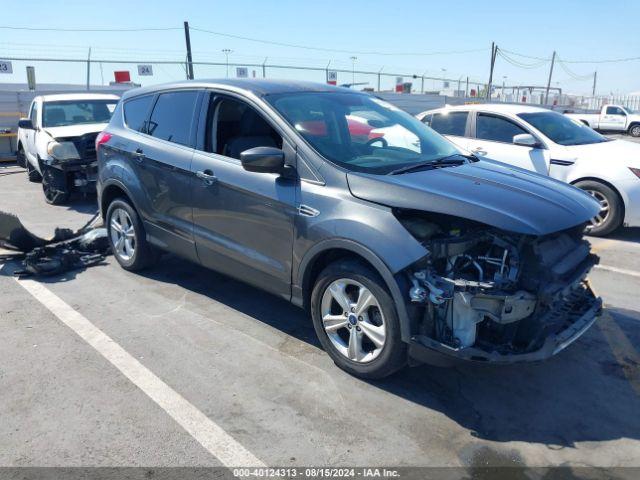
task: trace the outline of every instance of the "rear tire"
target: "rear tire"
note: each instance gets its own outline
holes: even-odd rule
[[[330,264],[319,274],[311,295],[311,310],[314,328],[319,339],[326,351],[338,367],[355,376],[366,379],[379,379],[390,375],[404,366],[407,361],[407,345],[401,340],[400,325],[394,301],[388,292],[385,283],[376,272],[362,262],[351,260],[342,260]],[[366,303],[367,295],[371,295],[372,299]],[[343,303],[336,299],[344,298]]]
[[[602,208],[598,216],[594,217],[591,222],[587,227],[587,234],[594,236],[605,236],[611,233],[620,227],[623,223],[624,209],[622,201],[619,195],[611,187],[599,182],[590,180],[578,182],[575,185],[593,196],[600,203]]]
[[[637,137],[636,138],[640,137],[640,124],[633,124],[635,125],[631,125],[628,131],[628,134],[633,137]]]
[[[111,202],[107,210],[106,223],[109,241],[114,255],[121,267],[129,271],[140,271],[153,265],[159,260],[159,252],[147,241],[144,227],[135,209],[124,198],[117,198]]]
[[[16,153],[16,161],[17,165],[23,168],[26,168],[27,163],[24,151],[22,145],[19,145],[18,150]]]

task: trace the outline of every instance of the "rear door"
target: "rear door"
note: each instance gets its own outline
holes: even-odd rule
[[[622,108],[615,106],[607,106],[604,115],[601,116],[599,128],[603,130],[625,130],[626,122],[627,118],[626,113]]]
[[[191,181],[194,233],[198,257],[203,265],[253,284],[286,298],[290,299],[291,270],[296,191],[299,187],[299,180],[285,178],[276,174],[249,172],[243,169],[239,157],[241,151],[260,146],[283,148],[287,164],[295,166],[295,147],[284,139],[276,124],[255,106],[240,98],[214,93],[204,103],[201,124],[205,127],[194,156],[191,171]]]
[[[513,142],[513,136],[521,134],[532,134],[525,127],[502,115],[484,112],[477,112],[472,127],[474,134],[468,145],[470,151],[477,156],[501,162],[536,172],[548,176],[549,168],[549,155],[547,149],[516,145]]]
[[[163,92],[151,97],[137,97],[124,103],[125,120],[130,127],[139,130],[139,134],[134,135],[128,143],[128,160],[140,187],[138,203],[151,242],[167,250],[192,260],[196,259],[193,233],[190,185],[191,165],[194,149],[198,104],[203,91],[195,90],[177,90]],[[140,116],[149,111],[145,116],[146,120],[140,123]]]
[[[469,134],[468,123],[469,111],[442,111],[427,115],[422,119],[423,123],[430,127],[437,132],[446,137],[460,148],[464,149],[468,148]]]

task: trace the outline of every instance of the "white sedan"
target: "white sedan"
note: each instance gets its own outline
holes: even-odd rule
[[[574,185],[590,193],[601,203],[602,209],[588,228],[592,235],[603,236],[612,232],[622,225],[640,226],[640,144],[622,140],[610,140],[584,125],[556,112],[541,108],[521,105],[493,104],[477,104],[443,108],[420,113],[417,118],[461,148],[481,157],[537,172]]]

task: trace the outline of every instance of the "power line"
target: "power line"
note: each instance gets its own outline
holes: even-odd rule
[[[195,27],[190,27],[192,30],[235,39],[248,41],[265,44],[295,48],[310,50],[329,52],[351,54],[390,56],[428,56],[470,53],[486,51],[486,48],[465,50],[451,51],[424,52],[416,53],[368,51],[364,51],[337,49],[326,48],[272,41],[214,31]]]
[[[83,28],[79,29],[75,28],[60,28],[38,27],[27,27],[5,26],[0,26],[0,29],[15,30],[38,31],[74,32],[132,32],[155,31],[159,31],[182,30],[182,27],[146,28]]]

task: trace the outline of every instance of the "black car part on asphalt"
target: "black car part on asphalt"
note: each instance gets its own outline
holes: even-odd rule
[[[0,247],[6,249],[7,253],[0,255],[0,259],[21,259],[22,269],[15,271],[14,275],[25,276],[49,276],[80,269],[103,262],[110,250],[106,229],[95,227],[99,214],[94,215],[90,221],[81,228],[75,231],[67,228],[57,228],[52,238],[46,239],[35,235],[24,227],[16,215],[0,212]]]

